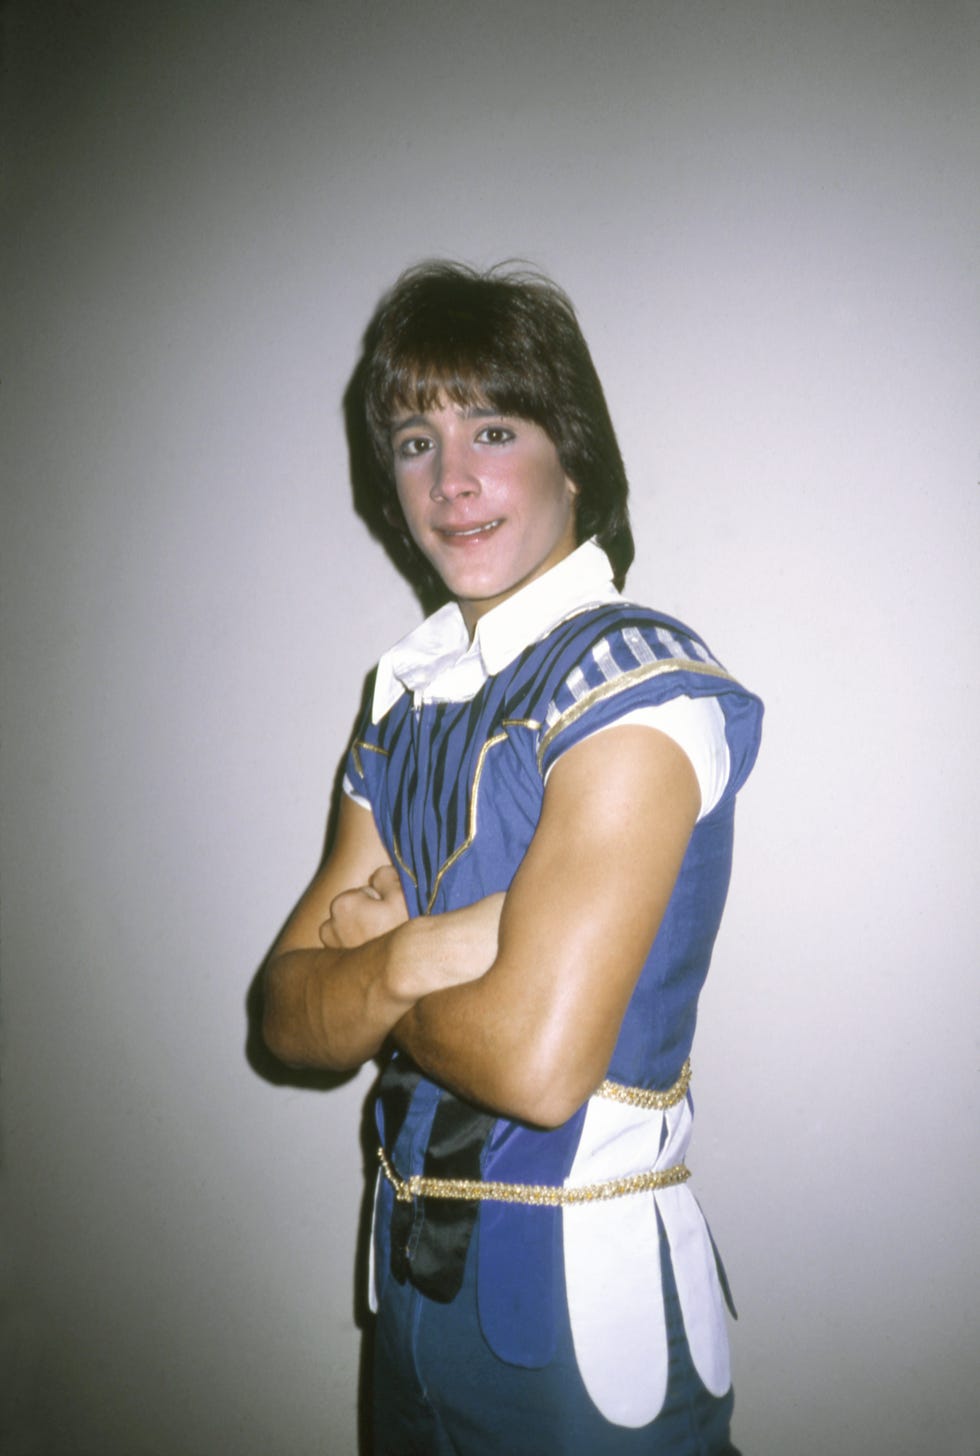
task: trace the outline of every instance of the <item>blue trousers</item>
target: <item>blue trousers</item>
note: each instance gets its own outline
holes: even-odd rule
[[[476,1252],[479,1235],[479,1219],[468,1254],[463,1286],[451,1304],[436,1303],[408,1285],[388,1278],[376,1327],[373,1390],[374,1450],[377,1456],[740,1456],[728,1437],[734,1394],[716,1397],[707,1392],[690,1359],[665,1238],[660,1234],[670,1363],[665,1405],[653,1423],[637,1429],[611,1425],[593,1405],[578,1374],[567,1313],[561,1318],[555,1359],[543,1369],[529,1370],[500,1361],[486,1344],[479,1326],[476,1299]]]

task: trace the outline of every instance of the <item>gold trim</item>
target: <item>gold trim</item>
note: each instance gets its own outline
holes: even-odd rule
[[[508,732],[500,731],[484,743],[479,752],[469,799],[467,834],[465,839],[450,855],[439,869],[435,877],[425,913],[431,914],[442,879],[463,854],[471,847],[477,833],[477,812],[479,789],[486,758],[490,749],[508,738]],[[534,720],[508,720],[503,721],[502,728],[523,727],[536,731],[541,725]]]
[[[363,778],[363,766],[360,755],[360,750],[371,751],[383,757],[390,757],[389,750],[377,745],[358,739],[352,745],[352,753],[357,771]],[[393,835],[393,851],[396,862],[417,889],[416,876],[403,859],[397,841]]]
[[[487,1201],[550,1207],[575,1205],[615,1199],[646,1191],[678,1186],[689,1180],[690,1171],[682,1162],[664,1170],[653,1170],[585,1185],[563,1186],[439,1178],[415,1175],[406,1180],[400,1178],[389,1162],[382,1147],[378,1152],[382,1172],[393,1188],[397,1202],[410,1202],[419,1196],[446,1200]]]
[[[691,1174],[683,1162],[665,1170],[654,1170],[586,1185],[570,1186],[516,1184],[479,1180],[465,1180],[415,1175],[403,1180],[393,1169],[383,1147],[378,1147],[378,1157],[382,1172],[393,1188],[397,1202],[409,1202],[418,1197],[472,1201],[493,1201],[541,1206],[561,1206],[608,1200],[641,1192],[680,1185],[688,1180]],[[682,1101],[687,1093],[691,1078],[691,1063],[686,1059],[676,1082],[668,1089],[660,1091],[634,1087],[605,1080],[595,1091],[596,1096],[648,1110],[667,1110]]]
[[[377,745],[372,744],[363,740],[355,740],[352,745],[352,753],[358,774],[363,777],[363,766],[360,754],[361,749],[373,752],[385,757],[389,757],[389,751]]]
[[[606,1080],[597,1088],[594,1095],[610,1100],[648,1110],[666,1111],[682,1102],[687,1094],[691,1078],[691,1066],[690,1059],[686,1059],[682,1067],[678,1079],[669,1089],[660,1091],[629,1086]]]
[[[396,837],[393,834],[392,839],[393,850],[395,859],[398,865],[404,872],[416,889],[418,888],[416,875],[412,870],[405,862],[401,853]]]
[[[730,681],[735,681],[724,668],[692,659],[672,658],[641,665],[625,672],[614,681],[601,684],[587,693],[570,708],[564,712],[544,734],[538,746],[537,757],[539,772],[542,767],[544,753],[557,735],[573,724],[586,712],[597,703],[662,674],[680,671],[692,671],[700,675],[720,678]]]

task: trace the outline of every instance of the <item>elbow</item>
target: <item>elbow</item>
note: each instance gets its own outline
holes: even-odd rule
[[[593,1029],[584,1028],[576,1022],[570,1025],[568,1017],[543,1015],[522,1017],[518,1022],[501,1018],[483,1029],[482,1055],[477,1059],[481,1074],[459,1088],[465,1094],[511,1119],[544,1129],[557,1129],[574,1116],[602,1082],[612,1053],[605,1037],[597,1038]]]
[[[559,1128],[572,1117],[581,1105],[554,1099],[530,1099],[511,1112],[511,1116],[516,1120],[538,1129],[548,1131]]]
[[[612,1051],[608,1035],[599,1035],[597,1026],[583,1027],[579,1019],[560,1014],[526,1022],[520,1044],[514,1048],[507,1064],[514,1070],[513,1095],[520,1110],[515,1113],[521,1120],[546,1129],[561,1127],[581,1109],[605,1077]]]
[[[272,961],[267,966],[263,977],[262,996],[261,1036],[267,1050],[275,1057],[287,1065],[296,1066],[301,1065],[296,1056],[295,1037],[285,1003],[286,999],[281,961]]]
[[[297,1057],[287,1030],[280,1021],[266,1010],[263,1016],[261,1029],[262,1039],[267,1050],[278,1060],[289,1066],[297,1067],[303,1064]]]
[[[344,1072],[356,1070],[372,1052],[357,1042],[352,1046],[337,1036],[334,1028],[325,1015],[321,997],[317,993],[316,977],[311,976],[309,953],[304,951],[286,951],[269,961],[263,976],[261,1034],[265,1046],[275,1058],[291,1068]]]
[[[270,961],[265,968],[262,984],[261,1036],[266,1048],[276,1059],[293,1068],[306,1068],[316,1064],[309,1054],[309,1037],[304,1037],[302,1021],[298,1014],[296,972],[289,955],[281,955]]]
[[[508,1078],[501,1101],[506,1102],[506,1114],[514,1119],[548,1130],[560,1127],[576,1114],[602,1081],[602,1072],[596,1074],[580,1063],[570,1063],[566,1058],[558,1062],[543,1058],[526,1060],[520,1073]]]
[[[576,1114],[590,1095],[591,1091],[582,1092],[574,1091],[564,1092],[560,1089],[550,1088],[517,1098],[511,1116],[521,1121],[542,1129],[551,1130],[560,1127]]]
[[[347,1065],[335,1059],[321,1046],[314,1047],[310,1038],[287,1016],[278,1013],[275,1007],[266,1006],[261,1023],[262,1039],[266,1048],[278,1061],[295,1070],[326,1070],[333,1071],[348,1070]]]

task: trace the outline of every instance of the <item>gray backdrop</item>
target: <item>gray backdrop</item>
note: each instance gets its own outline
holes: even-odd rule
[[[945,0],[705,3],[323,3],[319,0],[8,0],[4,13],[3,634],[3,1312],[4,1456],[343,1456],[353,1450],[358,1349],[353,1256],[362,1185],[358,1129],[368,1073],[331,1092],[269,1082],[245,1058],[245,992],[269,942],[318,858],[333,778],[367,666],[415,618],[415,601],[351,510],[340,400],[370,308],[404,264],[437,252],[484,264],[518,254],[549,270],[574,296],[603,377],[633,483],[639,556],[630,584],[636,597],[688,619],[769,705],[764,751],[742,802],[736,874],[696,1043],[695,1184],[729,1264],[738,1302],[736,1435],[749,1456],[975,1456],[980,1446],[977,1088],[978,328],[978,5]]]

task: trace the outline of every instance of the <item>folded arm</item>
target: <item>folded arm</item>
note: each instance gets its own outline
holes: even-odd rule
[[[267,961],[264,973],[263,1036],[272,1052],[290,1065],[351,1069],[377,1054],[393,1027],[421,997],[483,973],[494,960],[502,895],[442,916],[409,919],[396,872],[391,866],[370,812],[345,797],[342,803],[334,847],[295,908]]]
[[[465,1096],[509,1116],[541,1125],[557,1125],[571,1115],[605,1077],[626,1007],[666,909],[699,810],[700,794],[690,761],[671,739],[648,727],[619,726],[577,744],[559,760],[548,779],[541,821],[503,904],[497,954],[484,977],[419,999],[394,1027],[394,1038],[431,1076]]]
[[[353,1068],[376,1053],[390,1034],[432,1078],[499,1113],[541,1125],[557,1125],[573,1113],[604,1078],[628,1002],[669,900],[699,808],[699,787],[689,760],[671,739],[649,727],[619,726],[577,744],[557,762],[547,782],[540,825],[505,897],[495,895],[464,909],[409,919],[394,870],[382,864],[387,855],[369,812],[345,799],[335,849],[306,891],[269,958],[265,981],[264,1035],[271,1049],[290,1064]]]

